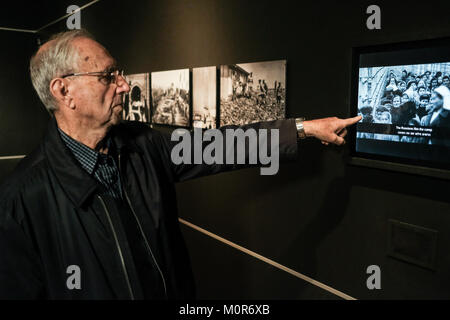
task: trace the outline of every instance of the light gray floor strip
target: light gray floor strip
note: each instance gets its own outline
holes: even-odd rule
[[[187,221],[183,219],[179,218],[179,222],[191,228],[211,237],[228,245],[253,257],[271,265],[294,276],[303,280],[311,284],[329,292],[346,300],[356,300],[356,299],[344,293],[324,284],[309,277],[276,262],[241,246],[217,235],[210,232]]]
[[[0,156],[0,160],[5,160],[16,159],[20,159],[25,157],[25,155],[18,155],[14,156]]]

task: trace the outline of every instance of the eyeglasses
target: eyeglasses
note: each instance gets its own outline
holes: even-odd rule
[[[112,83],[117,84],[119,76],[123,78],[124,76],[124,72],[125,71],[116,69],[114,70],[109,71],[91,72],[73,73],[65,75],[64,75],[60,78],[63,78],[75,76],[98,76],[101,81],[106,84],[110,84]]]

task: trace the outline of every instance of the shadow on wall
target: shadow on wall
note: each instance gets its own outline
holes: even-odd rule
[[[312,278],[316,278],[317,272],[317,262],[316,249],[320,244],[340,223],[344,217],[349,200],[351,185],[345,177],[338,177],[330,182],[324,197],[328,201],[324,201],[318,212],[310,222],[305,225],[298,233],[298,237],[291,242],[281,255],[274,260],[279,261],[284,261],[287,265],[296,270],[301,270],[302,273]],[[309,287],[305,281],[304,286],[298,287],[298,295],[300,296],[302,291]],[[293,255],[292,252],[298,252],[298,255]]]
[[[351,180],[353,185],[361,186],[375,189],[393,192],[446,203],[450,203],[449,191],[450,189],[450,181],[446,180],[423,176],[379,169],[354,166],[347,166],[347,175]]]
[[[325,156],[326,151],[322,144],[314,139],[306,139],[298,142],[298,155],[297,159],[280,163],[279,172],[268,179],[254,179],[256,189],[257,187],[266,184],[268,184],[263,190],[269,195],[275,190],[279,188],[285,188],[287,184],[293,183],[297,183],[302,180],[306,180],[318,176],[323,170],[323,165],[321,159]],[[337,148],[335,152],[339,152]]]

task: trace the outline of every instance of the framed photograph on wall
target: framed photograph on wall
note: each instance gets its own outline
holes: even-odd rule
[[[215,66],[211,67],[194,68],[193,73],[193,127],[209,129],[216,128],[217,102],[217,85],[216,76],[217,74]]]
[[[150,105],[149,100],[150,96],[149,83],[149,73],[143,73],[137,74],[125,75],[125,78],[130,88],[130,92],[125,95],[124,98],[123,119],[125,120],[138,121],[148,123],[150,123]]]
[[[286,102],[286,60],[271,61],[230,65],[222,65],[220,68],[220,126],[233,124],[240,125],[261,121],[267,121],[285,118]]]
[[[190,125],[190,78],[189,69],[182,69],[178,70],[155,72],[151,73],[152,82],[151,86],[152,90],[152,122],[158,124],[187,127]]]

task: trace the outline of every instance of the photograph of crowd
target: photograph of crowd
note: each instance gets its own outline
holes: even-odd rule
[[[189,79],[189,69],[180,69],[182,70],[177,70],[158,72],[153,72],[151,75],[152,82],[151,86],[152,90],[152,112],[153,110],[152,122],[158,124],[162,124],[186,127],[190,125],[190,96],[189,88],[190,84]]]
[[[138,121],[148,123],[150,122],[149,85],[149,73],[142,73],[140,74],[136,74],[126,75],[125,78],[130,88],[130,92],[124,95],[123,118],[125,120]]]
[[[220,125],[242,125],[260,121],[267,121],[285,118],[286,90],[286,60],[273,61],[230,65],[222,65],[220,68]]]
[[[450,127],[450,63],[433,63],[412,65],[360,68],[359,73],[358,104],[358,114],[363,116],[361,122],[365,123],[386,124],[419,127]],[[391,130],[385,133],[357,132],[357,138],[384,140],[403,142],[434,144],[448,144],[448,139],[437,139],[397,134]]]
[[[210,129],[216,128],[216,80],[216,68],[214,65],[213,67],[193,68],[193,102],[193,127],[199,128]]]

